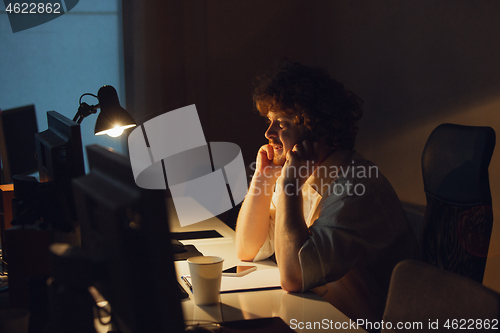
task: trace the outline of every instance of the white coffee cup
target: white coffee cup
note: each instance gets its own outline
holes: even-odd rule
[[[223,263],[224,259],[216,256],[200,256],[198,257],[192,257],[188,259],[192,285],[195,302],[196,305],[207,305],[219,303],[220,292],[222,272]]]

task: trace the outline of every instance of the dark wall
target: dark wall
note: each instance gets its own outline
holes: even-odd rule
[[[358,149],[379,164],[393,182],[403,200],[424,204],[419,159],[426,139],[434,127],[446,121],[475,125],[490,125],[499,130],[500,119],[494,106],[485,106],[500,99],[500,68],[498,60],[500,55],[500,24],[498,18],[500,2],[485,1],[343,1],[339,2],[328,2],[329,8],[321,7],[317,12],[318,30],[325,31],[325,39],[329,41],[319,54],[319,62],[329,64],[335,74],[341,81],[350,83],[352,87],[365,101],[365,116],[361,123]],[[500,198],[500,189],[493,190]]]
[[[207,14],[208,20],[208,42],[209,76],[211,83],[208,88],[210,104],[210,114],[208,135],[215,140],[226,140],[230,138],[240,145],[243,151],[245,162],[248,164],[254,161],[258,148],[267,142],[264,136],[266,124],[263,118],[253,111],[252,96],[253,87],[252,82],[257,74],[270,67],[285,56],[310,63],[312,56],[311,48],[312,21],[311,8],[305,2],[279,0],[281,1],[218,1],[208,2]]]
[[[357,149],[368,158],[376,162],[395,188],[402,201],[421,205],[425,204],[420,166],[420,157],[427,138],[436,126],[444,122],[474,125],[489,125],[500,133],[500,2],[487,0],[382,0],[322,1],[266,0],[170,1],[160,4],[138,0],[124,1],[124,25],[127,97],[127,107],[139,122],[182,106],[196,102],[207,141],[231,141],[241,146],[246,164],[252,163],[258,149],[264,142],[265,122],[254,112],[251,99],[252,81],[256,74],[285,57],[307,64],[326,67],[332,75],[356,92],[365,102],[365,115],[360,124]],[[495,222],[493,239],[484,283],[500,291],[500,224]],[[495,216],[500,216],[500,154],[496,150],[490,168],[490,176]]]

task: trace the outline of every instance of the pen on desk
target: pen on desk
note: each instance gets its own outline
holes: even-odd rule
[[[190,290],[192,293],[192,285],[188,279],[188,276],[181,276],[182,279]]]

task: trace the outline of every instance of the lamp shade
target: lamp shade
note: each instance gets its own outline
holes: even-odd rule
[[[136,122],[125,109],[121,107],[119,101],[117,93],[114,87],[106,85],[99,89],[98,96],[100,111],[96,123],[94,133],[97,135],[107,134],[111,136],[118,136],[122,134],[124,129],[136,126]]]

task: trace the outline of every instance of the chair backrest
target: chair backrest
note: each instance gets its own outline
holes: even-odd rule
[[[461,327],[466,330],[471,328],[487,331],[491,330],[494,326],[500,327],[499,319],[500,313],[500,294],[493,291],[472,280],[444,270],[418,261],[406,260],[398,264],[393,271],[386,305],[383,317],[385,325],[381,332],[396,332],[457,331]],[[397,324],[401,322],[404,327],[398,330]],[[488,329],[485,325],[489,325]]]
[[[442,124],[432,132],[426,144],[422,157],[422,171],[427,202],[421,243],[423,260],[428,263],[471,278],[482,283],[493,222],[491,195],[489,183],[488,168],[495,145],[495,131],[489,127],[467,126],[451,124]]]

